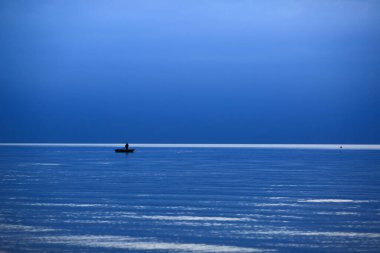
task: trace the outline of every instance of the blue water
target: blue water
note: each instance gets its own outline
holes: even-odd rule
[[[0,147],[0,251],[5,252],[334,252],[380,252],[380,151],[272,149],[144,148],[140,148],[133,154],[115,154],[112,148],[89,147]]]

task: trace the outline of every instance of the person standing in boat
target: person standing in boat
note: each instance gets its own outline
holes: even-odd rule
[[[125,145],[125,149],[128,150],[129,148],[129,144],[127,142]]]

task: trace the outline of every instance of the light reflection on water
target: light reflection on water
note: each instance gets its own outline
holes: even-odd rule
[[[243,149],[183,148],[140,148],[133,154],[115,154],[112,148],[104,147],[0,147],[0,250],[7,252],[43,251],[50,252],[118,252],[127,250],[134,252],[364,252],[380,252],[380,151],[361,150]]]

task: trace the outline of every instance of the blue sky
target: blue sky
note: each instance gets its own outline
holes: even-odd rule
[[[152,1],[10,1],[0,1],[0,142],[116,142],[177,143],[380,143],[380,2],[373,0],[323,0],[213,1]]]

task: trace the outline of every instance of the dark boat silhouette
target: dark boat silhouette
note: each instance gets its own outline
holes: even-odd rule
[[[135,149],[115,149],[115,152],[120,153],[133,153]]]

